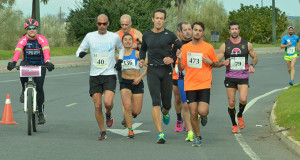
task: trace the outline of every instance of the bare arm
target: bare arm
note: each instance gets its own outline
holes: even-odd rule
[[[250,73],[254,73],[255,71],[254,66],[257,64],[258,60],[257,54],[255,52],[251,43],[249,41],[248,43],[248,47],[249,53],[252,58],[252,62],[250,66],[249,67],[249,71]]]

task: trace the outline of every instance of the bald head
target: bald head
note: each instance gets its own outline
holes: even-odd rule
[[[97,18],[97,21],[101,20],[100,19],[108,22],[108,16],[104,14],[100,14]]]
[[[131,16],[127,14],[125,14],[121,16],[120,21],[125,20],[129,20],[131,23]]]

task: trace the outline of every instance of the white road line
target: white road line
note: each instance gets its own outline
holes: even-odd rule
[[[65,106],[66,107],[70,107],[76,105],[78,103],[72,103]]]
[[[253,160],[260,160],[260,158],[258,156],[251,148],[244,139],[242,135],[243,134],[234,134],[237,141],[240,145],[246,154]],[[289,87],[283,87],[285,88],[276,89],[266,93],[253,99],[247,104],[245,110],[244,108],[244,113],[255,103],[259,100],[276,92],[287,89]]]
[[[58,77],[63,76],[74,75],[86,73],[90,73],[88,72],[79,72],[77,73],[62,74],[57,75],[45,76],[47,77]],[[20,81],[18,77],[17,79],[12,80],[0,81],[0,83],[5,83],[9,82]]]

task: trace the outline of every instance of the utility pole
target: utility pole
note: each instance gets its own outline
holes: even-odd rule
[[[276,43],[276,24],[275,9],[275,0],[272,0],[272,42],[275,43]]]
[[[60,26],[62,23],[62,17],[61,8],[60,6],[60,11],[59,18]]]
[[[35,7],[36,19],[39,23],[39,27],[38,31],[39,35],[41,32],[41,28],[40,13],[40,1],[39,0],[35,0]]]
[[[261,0],[261,7],[263,7],[263,0]]]

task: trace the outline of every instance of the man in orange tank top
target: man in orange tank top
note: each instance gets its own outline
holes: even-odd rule
[[[123,14],[125,15],[122,15],[120,19],[121,29],[115,33],[119,34],[119,35],[122,41],[122,37],[125,33],[129,33],[133,36],[134,40],[133,38],[134,44],[132,46],[133,49],[135,49],[139,50],[140,46],[141,48],[142,37],[142,33],[138,30],[131,27],[132,23],[131,18],[131,16],[127,14]]]

